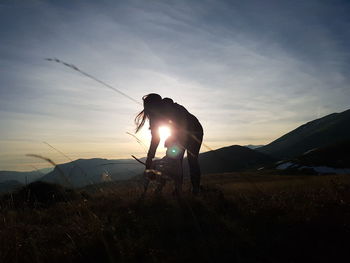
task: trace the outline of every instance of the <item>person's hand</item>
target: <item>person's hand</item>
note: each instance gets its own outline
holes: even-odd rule
[[[152,158],[147,158],[146,161],[146,169],[150,169],[152,165]]]

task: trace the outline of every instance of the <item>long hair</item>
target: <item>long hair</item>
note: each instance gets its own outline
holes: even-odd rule
[[[147,119],[150,119],[152,115],[155,115],[155,111],[160,108],[162,101],[162,99],[160,95],[155,93],[151,93],[142,97],[143,101],[144,109],[136,115],[135,119],[134,120],[136,127],[135,132],[137,133],[144,125]]]

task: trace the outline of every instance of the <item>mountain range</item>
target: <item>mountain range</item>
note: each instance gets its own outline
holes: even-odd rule
[[[318,119],[309,122],[297,128],[268,144],[264,146],[258,146],[250,145],[244,146],[234,145],[199,154],[199,161],[201,168],[203,174],[239,171],[246,169],[250,169],[272,164],[279,160],[280,167],[295,164],[294,168],[298,167],[315,165],[322,166],[328,166],[345,169],[350,167],[350,110],[339,113],[334,113]],[[43,181],[62,184],[67,186],[78,187],[96,183],[128,179],[136,176],[142,174],[144,167],[133,159],[126,159],[112,160],[97,158],[91,159],[79,159],[71,162],[58,165],[50,172],[44,174],[43,171],[22,172],[6,171],[0,171],[0,192],[6,189],[12,189],[18,186],[35,181],[39,179]],[[187,160],[184,163],[184,172],[188,175],[188,169]]]

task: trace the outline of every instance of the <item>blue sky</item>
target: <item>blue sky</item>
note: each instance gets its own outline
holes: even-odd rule
[[[24,155],[30,153],[45,155],[59,163],[69,161],[42,142],[46,141],[73,159],[97,157],[112,158],[127,158],[132,154],[144,156],[144,150],[127,132],[134,132],[133,117],[141,110],[140,106],[91,80],[61,65],[43,60],[48,57],[57,57],[74,65],[141,101],[143,95],[153,92],[172,98],[198,117],[205,128],[205,143],[213,148],[236,144],[265,144],[306,122],[331,113],[349,109],[350,90],[349,86],[350,66],[350,1],[119,1],[0,1],[0,170],[33,170],[33,166],[40,168],[48,165]],[[148,145],[149,131],[145,128],[138,136]]]

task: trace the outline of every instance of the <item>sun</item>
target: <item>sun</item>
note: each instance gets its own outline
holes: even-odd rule
[[[169,127],[165,126],[161,126],[160,128],[159,126],[159,132],[160,138],[163,142],[164,141],[171,135],[171,131]]]

